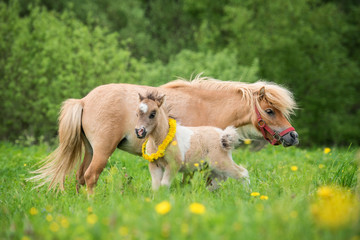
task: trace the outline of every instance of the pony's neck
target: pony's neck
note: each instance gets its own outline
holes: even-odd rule
[[[160,115],[158,119],[157,125],[153,131],[149,136],[149,141],[153,142],[156,146],[158,146],[163,142],[167,135],[169,131],[169,128],[168,117],[163,110],[160,110],[159,113]]]

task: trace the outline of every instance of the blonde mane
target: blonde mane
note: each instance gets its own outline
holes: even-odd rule
[[[260,112],[261,110],[257,96],[258,96],[258,91],[263,87],[265,87],[266,99],[288,119],[290,118],[297,106],[292,93],[285,88],[277,84],[270,82],[260,81],[253,83],[249,83],[229,81],[223,81],[206,77],[202,77],[198,74],[194,79],[189,81],[182,79],[175,80],[161,86],[167,88],[195,88],[207,90],[222,91],[235,91],[242,94],[242,99],[251,105],[256,104]]]

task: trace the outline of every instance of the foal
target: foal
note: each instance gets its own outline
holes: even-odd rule
[[[159,96],[156,91],[144,97],[139,94],[140,102],[137,112],[138,119],[135,130],[137,137],[141,139],[148,137],[144,144],[142,149],[143,157],[149,161],[149,168],[152,178],[152,186],[153,190],[157,190],[161,186],[170,186],[172,180],[178,172],[190,173],[205,165],[209,165],[210,171],[208,186],[214,189],[218,187],[217,180],[226,180],[227,176],[236,179],[243,179],[249,182],[248,170],[238,165],[232,160],[231,149],[239,142],[238,135],[234,127],[228,127],[224,130],[217,128],[208,126],[200,127],[185,127],[177,124],[175,120],[168,117],[167,111],[163,105],[165,95]]]

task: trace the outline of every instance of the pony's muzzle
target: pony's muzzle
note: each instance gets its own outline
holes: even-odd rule
[[[141,139],[145,138],[145,137],[147,133],[145,127],[140,127],[142,128],[135,128],[135,132],[137,137]]]
[[[282,142],[284,147],[287,147],[297,145],[299,144],[299,140],[298,136],[299,137],[297,132],[296,131],[292,131],[288,133],[283,136],[282,137]]]

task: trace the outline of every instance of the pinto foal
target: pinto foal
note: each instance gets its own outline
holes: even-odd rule
[[[217,180],[226,180],[228,177],[245,180],[247,184],[249,181],[248,171],[234,162],[231,153],[231,149],[239,142],[238,135],[234,127],[228,127],[224,130],[214,127],[207,126],[201,127],[185,127],[178,124],[172,119],[169,119],[168,114],[163,104],[165,95],[160,96],[155,92],[151,92],[145,97],[139,94],[140,102],[137,112],[138,119],[135,130],[137,137],[142,139],[148,137],[143,146],[143,157],[149,161],[149,168],[152,179],[152,186],[153,190],[157,190],[161,186],[170,186],[172,180],[176,175],[177,172],[191,173],[198,169],[205,164],[209,165],[210,171],[208,185],[209,189],[217,189]]]

